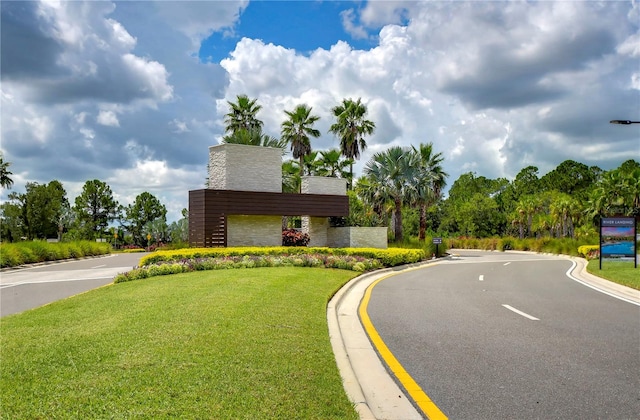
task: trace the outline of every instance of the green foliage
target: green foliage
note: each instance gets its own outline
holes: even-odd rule
[[[488,238],[457,237],[459,238],[448,238],[446,241],[449,248],[468,249],[496,250],[500,251],[515,250],[557,254],[579,256],[579,246],[588,244],[591,239],[587,238],[579,240],[570,238],[551,238],[547,237],[539,238],[492,237]]]
[[[3,204],[3,223],[7,223],[7,228],[2,229],[4,239],[19,240],[23,237],[30,239],[60,238],[64,225],[64,221],[69,211],[69,206],[65,191],[60,181],[54,180],[48,184],[26,183],[26,193],[13,193],[9,194],[10,203]]]
[[[133,237],[134,243],[139,246],[146,246],[148,241],[145,234],[150,234],[150,232],[145,232],[145,227],[148,223],[160,220],[155,224],[161,227],[157,231],[166,231],[166,215],[167,211],[165,206],[154,196],[146,191],[137,196],[133,204],[126,208],[126,217],[127,223],[126,227]]]
[[[26,241],[14,243],[0,243],[0,268],[13,267],[25,264],[59,260],[70,258],[78,258],[89,256],[105,255],[111,252],[111,245],[107,243],[100,243],[89,241],[81,241],[66,243],[50,243],[43,241]]]
[[[80,232],[80,237],[84,239],[95,239],[101,236],[106,230],[109,223],[117,218],[119,214],[119,207],[118,202],[114,199],[112,190],[107,184],[99,180],[95,179],[86,182],[80,195],[75,200],[75,205],[73,208],[76,220],[76,226]]]

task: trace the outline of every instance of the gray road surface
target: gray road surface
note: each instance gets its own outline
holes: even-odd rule
[[[640,419],[640,307],[592,290],[566,276],[572,261],[549,256],[466,252],[453,261],[394,276],[379,283],[373,290],[367,311],[375,327],[394,355],[425,392],[448,417],[454,419]]]
[[[112,254],[108,256],[41,265],[0,272],[0,313],[1,317],[34,308],[111,283],[116,275],[129,270],[138,264],[144,253],[131,253],[127,254]]]

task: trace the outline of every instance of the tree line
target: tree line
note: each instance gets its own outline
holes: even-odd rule
[[[102,238],[116,245],[125,245],[146,246],[152,243],[172,242],[188,242],[188,230],[187,211],[183,209],[183,219],[167,225],[166,218],[167,208],[154,196],[147,192],[140,193],[131,205],[125,206],[119,204],[114,198],[112,190],[105,182],[96,179],[85,182],[81,193],[71,205],[61,181],[54,180],[46,184],[31,182],[26,184],[24,193],[13,192],[8,195],[9,201],[0,205],[0,240],[10,242],[39,239],[76,240],[86,239],[91,240]],[[2,187],[10,187],[12,183]]]

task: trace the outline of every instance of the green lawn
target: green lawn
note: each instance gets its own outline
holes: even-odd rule
[[[112,285],[20,314],[3,318],[1,322],[2,353],[0,392],[2,419],[47,418],[112,418],[259,419],[272,418],[357,419],[357,414],[345,395],[329,341],[326,319],[326,304],[331,295],[357,273],[340,270],[290,267],[228,270],[187,273]]]
[[[640,291],[640,268],[634,268],[634,263],[631,261],[621,262],[623,261],[602,261],[602,271],[599,267],[599,259],[589,260],[587,271],[592,274],[600,277],[635,289]]]

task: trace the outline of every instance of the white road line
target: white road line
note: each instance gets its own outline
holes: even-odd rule
[[[528,314],[517,309],[512,307],[512,306],[505,304],[502,305],[502,306],[514,312],[531,320],[538,321],[539,319]]]
[[[8,283],[0,285],[0,289],[18,286],[22,285],[37,284],[47,283],[64,282],[86,281],[95,280],[111,279],[115,276],[105,276],[103,277],[80,278],[76,279],[56,280],[29,281],[27,281],[12,283]]]
[[[512,263],[510,262],[508,262],[502,265],[506,266],[510,264]]]
[[[94,269],[104,267],[106,267],[106,264],[102,264],[104,265],[100,265],[92,267],[90,268]]]
[[[480,275],[479,277],[479,281],[484,281],[484,275]]]

